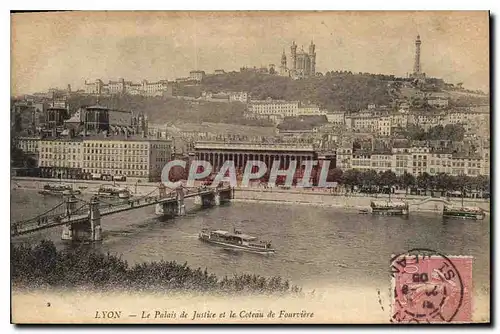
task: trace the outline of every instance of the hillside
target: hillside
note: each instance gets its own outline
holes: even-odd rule
[[[324,108],[332,110],[358,110],[365,107],[369,104],[386,105],[391,102],[391,96],[388,89],[389,76],[365,74],[353,74],[349,72],[329,72],[325,75],[307,79],[293,80],[287,77],[269,75],[250,72],[234,72],[221,75],[207,76],[202,83],[202,90],[215,92],[228,90],[233,91],[249,91],[253,99],[264,99],[269,97],[275,99],[310,101]]]
[[[180,122],[191,123],[213,122],[254,126],[272,126],[272,124],[261,120],[252,120],[244,118],[244,111],[246,107],[243,103],[223,103],[183,100],[175,98],[148,97],[125,95],[117,96],[100,97],[99,103],[110,108],[122,110],[127,110],[146,115],[152,123]],[[96,97],[86,96],[72,96],[69,101],[71,110],[74,111],[81,106],[96,104]]]

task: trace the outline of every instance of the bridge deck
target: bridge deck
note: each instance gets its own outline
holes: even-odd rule
[[[46,219],[39,219],[38,221],[28,220],[15,223],[11,228],[11,236],[16,236],[67,224],[79,223],[88,220],[90,216],[90,210],[88,209],[86,214],[81,214],[51,217],[47,216]],[[133,199],[123,203],[111,204],[106,208],[106,204],[99,209],[101,217],[118,213],[168,202],[173,202],[177,201],[177,198],[173,192],[169,196],[161,198],[160,196],[145,197],[133,200]],[[187,192],[184,196],[184,198],[213,194],[215,190],[209,189],[195,192]],[[230,190],[230,188],[220,190],[221,192]]]

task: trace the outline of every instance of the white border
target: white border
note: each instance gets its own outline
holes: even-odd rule
[[[388,0],[376,2],[367,0],[363,1],[352,0],[340,2],[311,0],[304,2],[257,0],[243,2],[231,1],[204,1],[176,2],[134,1],[78,2],[59,1],[28,1],[2,2],[2,7],[6,4],[14,6],[16,10],[40,9],[60,9],[125,10],[139,9],[202,10],[230,9],[247,10],[252,9],[281,10],[285,9],[294,10],[368,10],[451,10],[492,10],[492,15],[500,13],[499,2],[491,0],[459,1],[438,2],[434,0],[402,1]],[[2,168],[2,196],[2,202],[6,213],[10,208],[10,195],[6,189],[10,189],[8,176],[10,174],[7,156],[9,155],[10,128],[6,128],[0,132],[3,138],[1,145],[3,161]],[[10,285],[9,276],[5,273],[1,276],[2,284],[1,294],[3,298],[1,308],[2,314],[1,333],[13,332],[18,329],[10,325]],[[10,73],[10,15],[7,11],[13,8],[2,8],[1,14],[3,19],[1,33],[3,45],[2,54],[2,64],[6,73]],[[2,80],[2,91],[5,96],[5,104],[0,116],[5,127],[9,124],[10,85],[8,80]],[[10,242],[8,233],[5,229],[1,236],[6,239],[1,243],[3,249],[2,264],[2,269],[10,268],[8,255]],[[166,329],[170,332],[182,331],[176,328],[154,328],[146,329],[151,332],[160,332]],[[255,328],[251,331],[266,332],[272,330],[287,331],[292,328],[279,329]],[[110,328],[105,331],[121,333],[123,328]],[[211,331],[227,330],[232,331],[237,329],[232,327],[223,329],[219,327]],[[53,328],[37,329],[37,331],[51,333]],[[142,333],[143,328],[135,328],[129,332]],[[104,333],[105,329],[100,329],[93,328],[93,332]],[[24,333],[34,333],[36,329],[24,329]],[[182,332],[190,332],[197,329],[187,328]],[[378,332],[385,332],[386,328],[379,328]],[[405,330],[420,330],[417,328],[405,328]],[[500,146],[495,137],[497,151]],[[499,121],[500,117],[496,117],[495,127]],[[499,227],[493,238],[498,240],[497,236]],[[497,63],[498,53],[496,58],[490,61]],[[433,328],[434,332],[444,328]],[[498,35],[495,35],[495,42],[498,42]],[[67,328],[61,328],[65,332],[70,330]],[[498,16],[495,23],[498,27]],[[496,150],[496,156],[500,155]],[[492,270],[497,266],[491,266]],[[8,225],[4,221],[4,226]],[[469,327],[469,331],[474,332]]]

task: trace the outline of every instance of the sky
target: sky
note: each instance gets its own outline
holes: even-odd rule
[[[284,49],[290,65],[290,46],[293,40],[306,51],[312,39],[316,45],[316,68],[319,73],[334,70],[390,74],[404,76],[413,69],[416,35],[421,35],[421,69],[429,76],[442,78],[449,83],[463,83],[466,88],[489,91],[489,19],[487,11],[465,12],[442,12],[93,12],[25,13],[11,14],[11,95],[16,95],[44,91],[52,87],[66,88],[69,83],[73,90],[83,88],[85,80],[101,79],[105,82],[122,78],[136,82],[143,80],[154,81],[188,76],[190,70],[197,69],[212,73],[215,69],[236,70],[244,66],[279,65]]]

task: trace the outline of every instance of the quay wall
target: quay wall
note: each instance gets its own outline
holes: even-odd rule
[[[97,193],[100,186],[103,185],[114,185],[113,181],[89,180],[65,180],[42,178],[16,177],[11,177],[11,189],[15,189],[17,188],[21,189],[42,190],[44,185],[51,184],[56,184],[60,182],[66,185],[70,185],[75,189],[81,190],[84,193],[93,194]],[[116,186],[128,189],[133,195],[144,195],[149,193],[158,188],[159,183],[145,182],[146,183],[124,182],[115,182]]]
[[[358,194],[337,194],[326,191],[319,190],[311,191],[289,189],[291,190],[271,189],[251,189],[249,188],[241,189],[235,188],[234,201],[300,204],[324,206],[355,210],[369,207],[372,200],[387,200],[389,196],[384,194],[378,194],[378,196]],[[427,196],[402,195],[391,195],[391,200],[400,200],[408,202],[410,212],[432,212],[441,213],[445,204],[450,202],[461,207],[462,200],[458,198],[449,199],[445,198],[435,198]],[[474,206],[479,207],[489,213],[490,209],[490,200],[480,199],[465,198],[463,202],[465,206]]]
[[[262,188],[257,187],[253,188],[235,188],[234,201],[280,203],[314,205],[356,210],[369,207],[372,200],[387,200],[389,195],[381,194],[375,195],[359,194],[345,194],[333,193],[327,189],[296,189]],[[410,207],[410,212],[442,212],[445,203],[452,203],[459,206],[463,201],[459,198],[435,198],[427,196],[397,194],[391,196],[391,200],[402,200],[408,202]],[[11,180],[11,189],[25,189],[40,190],[48,183],[56,183],[60,180],[38,178],[14,177]],[[113,184],[113,181],[75,180],[61,180],[65,184],[72,184],[75,189],[79,189],[84,193],[95,194],[101,184]],[[135,195],[144,195],[153,192],[157,189],[159,182],[134,183],[130,182],[116,182],[117,186],[129,189]],[[466,198],[463,200],[464,206],[474,206],[479,207],[489,213],[490,209],[490,200]]]

